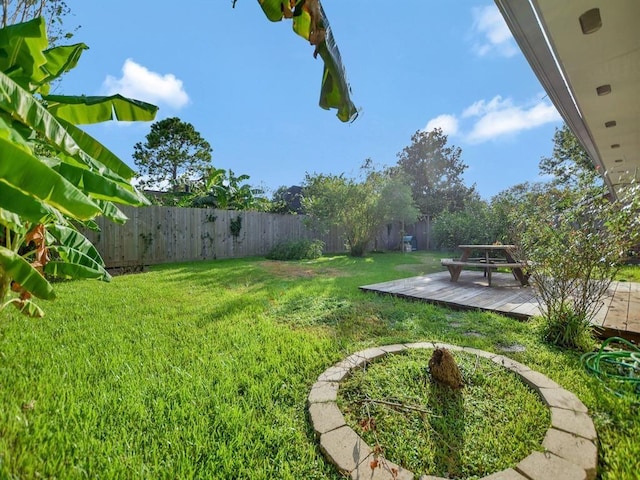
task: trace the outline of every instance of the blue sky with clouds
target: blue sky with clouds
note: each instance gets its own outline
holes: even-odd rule
[[[463,178],[468,185],[475,183],[480,194],[486,199],[519,182],[538,180],[538,161],[552,152],[552,137],[561,120],[515,43],[492,1],[441,2],[414,0],[396,3],[371,0],[325,0],[323,4],[343,59],[360,116],[351,124],[340,123],[333,111],[326,111],[317,106],[323,63],[313,57],[313,47],[293,33],[290,22],[270,23],[255,0],[238,0],[234,9],[231,0],[151,1],[147,0],[98,2],[66,0],[73,13],[67,19],[68,26],[80,26],[73,40],[89,45],[77,67],[59,83],[56,93],[92,95],[118,93],[159,105],[158,119],[176,116],[190,123],[212,144],[214,166],[250,175],[252,184],[269,190],[300,183],[307,172],[355,175],[362,162],[369,157],[379,166],[396,164],[396,154],[409,144],[413,132],[439,126],[449,135],[449,144],[461,147],[463,161],[469,166]],[[149,132],[150,123],[119,124],[114,122],[85,128],[131,166],[133,146]]]

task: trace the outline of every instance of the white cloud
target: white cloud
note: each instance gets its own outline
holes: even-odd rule
[[[445,135],[452,136],[458,134],[458,119],[453,115],[448,114],[444,114],[436,117],[430,120],[427,124],[424,130],[427,131],[431,131],[436,128],[440,128]]]
[[[554,106],[550,102],[543,100],[538,100],[520,105],[515,104],[512,99],[497,95],[488,101],[483,99],[475,102],[463,110],[459,116],[448,114],[444,114],[431,119],[424,130],[429,131],[436,127],[442,128],[444,133],[450,135],[459,135],[466,141],[470,143],[481,143],[502,137],[514,135],[522,131],[533,129],[548,123],[559,122],[561,118]]]
[[[500,110],[511,107],[513,102],[509,99],[503,100],[501,96],[497,95],[487,103],[484,99],[475,102],[464,110],[461,116],[467,118],[477,116],[481,116],[493,111]]]
[[[474,20],[472,29],[474,34],[480,37],[474,47],[475,52],[479,56],[484,56],[492,53],[506,57],[511,57],[518,53],[518,49],[508,28],[501,14],[495,5],[492,5],[484,7],[472,9]]]
[[[112,76],[108,76],[103,83],[103,89],[108,96],[119,93],[124,96],[148,102],[154,104],[165,104],[173,108],[178,109],[188,104],[189,98],[183,87],[183,82],[171,74],[162,75],[152,71],[128,58],[122,68],[122,77],[118,79]]]
[[[466,136],[467,141],[474,143],[479,143],[503,136],[517,133],[524,130],[529,130],[548,123],[560,121],[561,118],[554,106],[550,103],[545,101],[538,101],[534,104],[518,106],[513,104],[512,100],[496,96],[488,102],[482,101],[475,103],[463,111],[463,116],[477,118],[471,130]]]

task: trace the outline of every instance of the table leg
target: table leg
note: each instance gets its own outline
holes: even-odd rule
[[[460,274],[462,270],[462,266],[460,266],[448,265],[447,267],[449,271],[451,278],[450,282],[456,282],[459,278]]]

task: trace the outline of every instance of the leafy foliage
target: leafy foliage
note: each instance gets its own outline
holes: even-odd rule
[[[203,189],[197,189],[194,194],[188,199],[187,206],[198,207],[209,207],[227,210],[265,210],[268,202],[261,189],[255,188],[249,184],[244,182],[250,179],[247,174],[237,175],[231,170],[209,168],[207,174],[205,185]]]
[[[447,146],[447,137],[441,129],[437,128],[429,132],[417,131],[411,138],[412,144],[406,147],[397,155],[398,159],[397,166],[392,169],[393,173],[401,172],[409,182],[414,201],[423,215],[437,215],[444,211],[458,211],[462,209],[466,201],[474,195],[475,187],[466,187],[463,182],[462,176],[467,167],[461,159],[462,150],[458,147],[452,146]]]
[[[543,335],[550,341],[562,346],[584,350],[590,347],[592,342],[592,320],[600,309],[608,288],[627,252],[640,238],[640,201],[638,187],[634,186],[624,191],[620,190],[617,200],[613,201],[606,196],[602,188],[558,189],[551,188],[542,194],[531,194],[524,205],[529,211],[520,216],[521,246],[525,256],[532,265],[532,280],[541,301],[541,309],[544,322]]]
[[[292,240],[278,243],[267,253],[266,258],[273,260],[291,260],[314,259],[321,257],[324,246],[324,242],[320,240],[312,240],[302,239],[300,240]]]
[[[461,244],[490,244],[501,239],[494,222],[493,210],[488,203],[480,199],[467,202],[464,209],[456,212],[443,212],[434,219],[433,226],[433,240],[436,247],[452,250]]]
[[[418,213],[407,190],[403,194],[402,189],[407,189],[388,175],[374,170],[366,163],[363,169],[365,177],[362,181],[347,178],[343,175],[306,174],[304,185],[304,206],[312,226],[324,232],[331,226],[337,226],[344,232],[346,243],[352,256],[362,256],[366,253],[378,230],[386,224],[395,220],[406,222],[416,221]]]
[[[552,176],[551,183],[556,186],[562,186],[567,187],[576,186],[580,184],[589,185],[596,184],[599,177],[597,169],[594,166],[590,158],[566,124],[563,124],[562,128],[556,130],[554,134],[554,146],[552,156],[548,157],[543,157],[540,162],[539,167],[542,174]]]
[[[207,169],[211,167],[211,146],[190,123],[181,121],[178,117],[171,117],[157,122],[151,125],[150,133],[146,135],[146,141],[135,143],[133,156],[135,164],[139,170],[140,185],[146,188],[150,188],[164,190],[168,189],[173,192],[179,191],[181,186],[190,185],[197,181],[201,181],[206,175]]]
[[[304,209],[302,204],[303,192],[302,186],[292,186],[291,187],[281,186],[273,193],[270,206],[269,211],[273,213],[290,214],[304,214]]]
[[[119,120],[152,120],[158,107],[119,96],[99,97],[49,96],[49,84],[74,67],[83,51],[87,48],[84,44],[49,48],[43,18],[37,18],[28,22],[9,26],[0,30],[0,130],[0,223],[3,227],[0,238],[0,308],[12,304],[28,315],[41,316],[43,311],[30,300],[33,296],[45,299],[54,298],[53,289],[43,275],[66,278],[89,278],[110,279],[98,252],[76,228],[78,224],[92,225],[91,219],[103,215],[118,223],[127,220],[114,204],[142,205],[148,202],[130,183],[133,173],[129,167],[101,144],[78,128],[75,124],[107,121],[115,115]]]
[[[593,319],[602,305],[602,299],[631,247],[637,244],[640,234],[638,185],[621,188],[615,201],[611,200],[588,156],[570,130],[565,125],[555,132],[553,155],[540,161],[541,173],[553,176],[547,184],[522,185],[514,187],[495,198],[494,202],[510,220],[515,240],[521,247],[523,257],[531,263],[532,280],[541,303],[544,338],[557,345],[583,350],[591,348],[593,341]]]

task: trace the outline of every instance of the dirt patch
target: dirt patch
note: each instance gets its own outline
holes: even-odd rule
[[[142,273],[145,271],[145,267],[142,265],[134,265],[132,266],[112,267],[106,269],[110,275],[115,276],[134,274],[138,273]]]
[[[263,261],[259,265],[272,275],[282,278],[296,279],[303,278],[312,278],[320,276],[328,276],[330,277],[345,276],[345,273],[338,269],[324,268],[313,268],[303,265],[281,261]]]

